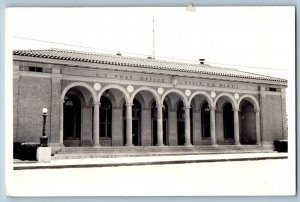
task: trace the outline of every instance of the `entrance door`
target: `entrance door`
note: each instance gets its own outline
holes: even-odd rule
[[[168,133],[167,132],[168,127],[167,126],[167,120],[163,120],[163,141],[164,145],[169,145],[168,139],[167,136]]]
[[[224,138],[227,139],[233,139],[234,137],[234,127],[233,123],[234,119],[233,115],[232,106],[230,103],[228,103],[224,105],[223,112],[223,116]]]
[[[134,145],[136,146],[141,145],[140,138],[141,140],[140,135],[140,124],[139,120],[133,120],[132,125],[132,131],[133,135],[132,140]]]
[[[178,104],[177,115],[177,133],[178,141],[178,145],[184,145],[185,141],[185,112],[183,103],[182,101]]]
[[[64,103],[64,140],[63,142],[65,146],[80,146],[81,130],[81,103],[78,97],[74,95],[66,95],[66,99]]]
[[[183,121],[178,121],[177,125],[178,139],[178,145],[184,145],[185,141],[185,122]]]

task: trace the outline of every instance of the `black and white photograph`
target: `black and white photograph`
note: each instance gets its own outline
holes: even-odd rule
[[[295,6],[201,7],[190,5],[182,7],[49,7],[6,8],[5,47],[6,52],[5,81],[5,152],[5,182],[6,196],[293,196],[296,192],[295,79]]]

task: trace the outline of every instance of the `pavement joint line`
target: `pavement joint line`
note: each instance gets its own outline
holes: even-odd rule
[[[265,160],[272,159],[286,159],[289,157],[287,156],[265,156],[261,157],[253,157],[231,158],[209,159],[205,159],[173,160],[152,161],[136,162],[108,163],[100,163],[78,164],[71,164],[49,165],[24,166],[26,165],[16,166],[12,168],[15,170],[19,170],[40,169],[53,169],[74,168],[84,168],[105,167],[111,167],[132,166],[153,165],[178,164],[195,163],[207,163],[220,162],[241,161]]]

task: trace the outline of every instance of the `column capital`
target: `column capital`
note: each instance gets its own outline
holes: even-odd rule
[[[169,111],[172,112],[177,112],[177,110],[175,109],[170,108]]]
[[[98,105],[100,106],[102,104],[99,102],[95,102],[94,101],[93,106]]]
[[[210,110],[216,110],[218,108],[214,107],[209,107]]]
[[[241,110],[237,108],[233,108],[235,109],[232,109],[232,111],[236,111],[239,112]]]
[[[122,107],[118,107],[116,106],[111,108],[114,110],[122,110],[124,108]]]
[[[159,108],[164,108],[164,105],[162,104],[156,104],[156,107]]]
[[[133,106],[135,104],[131,103],[127,103],[124,105],[128,107],[129,106]]]
[[[190,109],[192,107],[188,106],[186,106],[185,105],[184,110]]]
[[[144,111],[151,111],[151,108],[145,107],[141,109]]]

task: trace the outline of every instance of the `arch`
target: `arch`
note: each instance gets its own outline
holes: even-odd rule
[[[213,103],[214,104],[212,99],[208,93],[204,91],[197,91],[193,93],[190,97],[188,101],[188,103],[190,106],[193,99],[196,95],[203,95],[206,99],[209,105],[209,106],[214,107]]]
[[[81,101],[77,95],[75,95],[71,94],[71,95],[67,94],[67,96],[66,100],[63,104],[63,111],[64,115],[63,120],[64,125],[63,126],[63,144],[66,146],[79,146],[81,145],[82,127],[82,117],[81,113],[82,109],[82,105]]]
[[[87,89],[91,94],[94,102],[96,101],[96,96],[97,98],[95,90],[88,84],[83,82],[75,82],[73,83],[72,83],[65,87],[63,91],[62,92],[61,97],[61,101],[63,101],[65,96],[68,91],[69,90],[74,87],[83,87]]]
[[[229,93],[222,93],[218,95],[215,99],[213,107],[215,108],[218,101],[221,97],[225,97],[229,98],[229,100],[232,105],[233,109],[237,109],[237,101],[236,103],[234,96]]]
[[[178,89],[170,89],[166,91],[163,95],[160,103],[162,104],[166,96],[171,93],[175,93],[179,94],[182,99],[183,103],[185,107],[190,105],[188,105],[188,100],[184,93],[180,90]]]
[[[239,108],[240,110],[240,105],[243,100],[245,99],[251,103],[252,103],[254,107],[254,111],[255,110],[259,111],[260,110],[259,103],[256,98],[252,95],[248,94],[244,94],[246,95],[241,96],[237,103],[238,110]]]
[[[239,129],[240,135],[240,143],[243,144],[255,144],[257,143],[257,139],[256,128],[258,123],[256,123],[256,120],[255,107],[253,103],[247,100],[245,100],[241,103],[239,115],[240,125],[240,131]]]
[[[69,89],[66,93],[64,97],[64,101],[65,100],[69,97],[68,96],[72,95],[70,96],[76,96],[80,101],[82,106],[86,106],[89,104],[86,101],[85,97],[84,96],[81,91],[75,88],[71,89],[73,88]],[[92,97],[89,99],[93,99]]]
[[[101,98],[104,97],[108,99],[111,103],[113,108],[117,106],[116,100],[114,95],[112,94],[114,93],[108,93],[108,95],[102,95],[100,98],[100,102],[101,100]]]
[[[130,96],[126,90],[121,86],[116,84],[110,84],[105,86],[104,86],[97,95],[96,97],[96,101],[98,101],[99,102],[102,95],[106,90],[110,89],[114,88],[112,89],[117,89],[121,91],[124,95],[126,103],[130,103]]]
[[[136,89],[132,94],[130,98],[130,102],[133,102],[134,98],[135,98],[136,94],[142,91],[146,91],[151,92],[154,97],[154,98],[156,101],[156,103],[160,103],[159,100],[160,102],[160,97],[158,93],[152,88],[148,87],[140,87]]]

